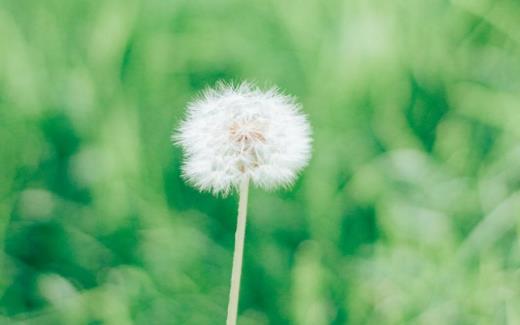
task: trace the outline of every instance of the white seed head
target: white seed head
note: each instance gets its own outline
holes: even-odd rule
[[[226,195],[233,189],[237,189],[243,177],[249,177],[253,184],[265,189],[291,185],[299,172],[309,161],[311,149],[311,133],[309,123],[292,97],[283,95],[274,88],[264,92],[248,83],[244,83],[236,87],[221,84],[214,89],[207,89],[201,98],[188,105],[187,116],[181,124],[179,131],[173,134],[172,139],[183,148],[185,159],[183,165],[183,176],[190,184],[203,191]]]

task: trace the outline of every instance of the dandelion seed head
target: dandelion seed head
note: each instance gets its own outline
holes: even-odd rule
[[[206,90],[201,97],[188,105],[187,114],[179,129],[172,137],[173,141],[182,147],[184,154],[184,160],[182,168],[184,178],[195,187],[203,191],[226,195],[232,190],[237,188],[244,177],[249,177],[253,184],[264,189],[271,189],[292,184],[301,170],[309,161],[311,150],[311,133],[309,124],[300,107],[292,97],[284,95],[275,89],[263,91],[247,82],[235,87],[222,84],[213,89]]]

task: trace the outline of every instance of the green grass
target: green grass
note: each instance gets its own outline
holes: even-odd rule
[[[151,0],[63,1],[5,0],[0,3],[0,277],[0,324],[224,324],[234,236],[237,198],[216,198],[187,187],[180,177],[181,151],[170,144],[169,135],[178,124],[188,101],[216,81],[252,80],[263,86],[275,85],[299,98],[312,124],[314,136],[312,161],[292,191],[251,191],[240,307],[240,324],[520,324],[520,243],[519,239],[520,181],[520,6],[515,0],[391,1],[362,0],[326,1]]]

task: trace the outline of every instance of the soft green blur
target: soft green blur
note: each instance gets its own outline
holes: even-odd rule
[[[283,324],[520,324],[520,17],[520,4],[515,0],[395,0],[101,0],[1,0],[0,13],[0,324],[221,324],[225,322],[238,198],[219,198],[190,189],[180,178],[181,151],[170,144],[170,135],[181,119],[187,102],[216,81],[253,80],[263,87],[276,85],[301,101],[314,129],[313,159],[293,188],[272,193],[251,190],[239,315],[240,325]]]

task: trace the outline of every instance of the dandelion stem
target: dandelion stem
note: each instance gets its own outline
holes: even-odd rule
[[[241,275],[244,245],[246,224],[248,194],[249,182],[249,177],[244,177],[240,184],[239,203],[237,225],[235,236],[235,246],[234,250],[230,292],[226,325],[236,325],[238,308]]]

